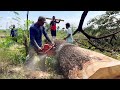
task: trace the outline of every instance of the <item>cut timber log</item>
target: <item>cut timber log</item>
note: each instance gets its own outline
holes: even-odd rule
[[[57,57],[59,64],[60,69],[62,73],[65,77],[65,78],[72,79],[114,79],[120,76],[120,61],[117,60],[107,56],[100,53],[83,48],[76,46],[75,45],[66,43],[62,41],[56,40],[55,42]]]
[[[59,19],[54,19],[57,20],[63,21],[65,20]],[[45,18],[51,20],[53,19],[51,18]]]

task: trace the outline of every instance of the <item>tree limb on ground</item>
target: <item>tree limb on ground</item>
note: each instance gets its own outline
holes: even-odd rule
[[[78,42],[78,39],[74,39],[75,42],[81,45],[86,46],[88,46],[80,42]],[[88,40],[88,39],[87,38],[87,40]],[[90,48],[90,47],[89,46],[89,48]]]
[[[120,30],[111,34],[105,36],[99,37],[97,37],[91,36],[86,33],[82,30],[81,31],[88,39],[101,39],[109,37],[114,35],[120,33]],[[90,38],[88,38],[88,37],[89,37]]]
[[[94,44],[89,40],[88,42],[97,49],[99,49],[101,51],[106,51],[112,53],[112,50],[109,50],[102,48],[99,47]]]
[[[99,47],[94,44],[89,40],[88,42],[97,49],[100,49],[98,50],[103,51],[112,52],[112,51],[102,48]],[[75,43],[76,41],[77,43],[82,45],[85,46],[87,45],[84,45],[84,44],[77,41],[77,39],[75,39]],[[89,46],[89,48],[90,48],[90,47]]]

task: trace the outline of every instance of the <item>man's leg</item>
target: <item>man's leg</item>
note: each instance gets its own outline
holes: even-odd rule
[[[37,56],[37,54],[33,47],[30,47],[29,49],[29,53],[26,58],[25,67],[28,69],[34,69],[33,64],[33,60],[35,56],[36,54]]]
[[[45,71],[46,70],[45,67],[45,62],[46,54],[44,55],[39,54],[33,47],[30,47],[29,55],[27,56],[26,60],[25,67],[30,70],[40,70]]]
[[[54,42],[54,32],[55,31],[51,30],[52,42]]]
[[[55,41],[56,37],[54,35],[52,38],[53,43]]]
[[[55,41],[56,37],[56,31],[57,30],[53,31],[53,43]]]

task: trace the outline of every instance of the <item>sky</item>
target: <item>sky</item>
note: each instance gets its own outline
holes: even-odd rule
[[[29,11],[29,20],[34,20],[32,21],[36,22],[39,16],[43,16],[48,18],[52,18],[52,16],[55,16],[57,20],[58,19],[63,19],[64,21],[63,23],[62,21],[58,24],[56,25],[61,27],[59,28],[64,28],[66,23],[68,22],[72,25],[76,27],[78,27],[81,16],[83,12],[84,11]],[[17,27],[17,21],[16,21],[11,18],[15,18],[17,16],[11,11],[0,11],[0,29],[4,29],[9,28],[10,25],[15,24],[17,29],[18,25]],[[88,21],[96,16],[100,15],[106,12],[104,11],[89,11],[86,17],[84,22],[83,27],[86,27],[87,25],[87,23]],[[22,18],[21,19],[20,24],[23,25],[24,25],[24,20],[25,22],[26,18],[27,11],[15,11],[19,13],[18,17]],[[49,22],[50,24],[50,20],[46,20],[48,24]]]

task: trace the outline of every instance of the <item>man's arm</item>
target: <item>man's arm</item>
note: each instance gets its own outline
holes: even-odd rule
[[[56,23],[60,23],[60,20],[58,21],[55,20]]]
[[[45,30],[45,27],[43,30],[43,33],[46,39],[51,43],[52,43],[52,42],[48,36]]]
[[[31,27],[30,30],[30,39],[34,47],[38,49],[42,47],[39,47],[39,46],[36,41],[35,38],[35,33],[33,32],[35,32],[34,28]]]
[[[68,34],[67,37],[63,38],[66,39],[69,37],[70,37],[71,34]]]

